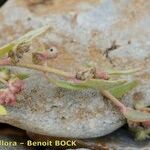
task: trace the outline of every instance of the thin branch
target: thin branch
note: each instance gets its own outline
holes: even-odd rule
[[[19,67],[28,68],[28,69],[32,69],[44,72],[53,73],[57,75],[61,76],[65,78],[73,78],[74,76],[70,74],[72,73],[69,73],[55,69],[50,67],[37,65],[31,64],[25,64],[21,63],[23,64],[18,64],[13,66]]]
[[[150,112],[150,108],[147,107],[143,108],[137,109],[143,111]]]
[[[106,97],[110,100],[120,109],[122,113],[126,112],[126,107],[116,98],[108,91],[104,90],[100,92],[102,93],[101,94]]]

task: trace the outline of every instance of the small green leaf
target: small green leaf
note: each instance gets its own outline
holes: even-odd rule
[[[91,88],[99,90],[106,90],[112,88],[112,87],[120,85],[125,83],[127,81],[123,80],[109,80],[95,79],[89,79],[91,80],[84,81],[80,83],[75,83],[73,84],[77,85],[87,88]]]
[[[119,98],[120,98],[130,91],[138,85],[140,83],[137,81],[133,81],[128,83],[127,83],[114,87],[110,89],[109,90],[109,91],[114,97]]]
[[[129,109],[124,113],[124,115],[128,120],[136,122],[143,122],[150,121],[150,113],[137,110]]]
[[[0,115],[7,115],[7,112],[4,106],[0,105]]]
[[[137,130],[135,134],[135,136],[136,140],[140,140],[140,141],[148,139],[150,139],[150,128],[146,129],[143,129],[141,128]]]
[[[135,73],[141,70],[141,68],[139,68],[135,69],[123,70],[107,70],[106,72],[110,75],[126,75],[130,74]]]
[[[11,71],[7,68],[0,68],[0,72],[10,73],[9,72]]]
[[[5,53],[6,54],[12,50],[13,50],[13,49],[15,45],[15,43],[11,43],[7,44],[0,48],[0,57],[1,59],[4,55],[5,57]]]
[[[50,27],[49,26],[46,26],[39,28],[31,31],[27,33],[23,36],[19,38],[16,42],[16,43],[29,42],[33,40],[35,38],[47,31]]]
[[[10,70],[7,68],[0,68],[0,78],[4,80],[9,80],[10,76]]]
[[[86,89],[90,88],[100,90],[105,90],[113,87],[119,85],[123,84],[127,81],[123,80],[119,80],[113,81],[107,80],[93,79],[89,79],[91,80],[83,81],[78,82],[80,83],[75,83],[67,81],[50,81],[52,82],[58,86],[64,88],[76,90]]]
[[[28,43],[30,42],[35,38],[45,32],[49,29],[49,26],[46,26],[42,27],[38,29],[31,31],[27,33],[23,36],[18,39],[13,41],[8,44],[7,44],[0,48],[0,58],[4,56],[15,48],[20,44],[24,43]]]
[[[144,102],[143,100],[135,100],[134,102],[134,106],[136,109],[140,109],[146,107],[147,107]]]
[[[21,80],[23,80],[29,78],[29,74],[23,73],[18,73],[14,75],[16,75],[16,77],[17,77]]]
[[[67,89],[72,90],[81,90],[86,88],[76,85],[72,84],[74,83],[63,81],[57,81],[55,82],[56,86]]]

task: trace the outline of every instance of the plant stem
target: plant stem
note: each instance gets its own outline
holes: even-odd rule
[[[119,108],[124,115],[124,112],[126,112],[126,107],[116,98],[108,91],[104,90],[100,92],[102,93],[102,95],[106,97],[112,101],[118,108],[119,106]]]
[[[143,111],[150,112],[150,108],[146,107],[147,108],[140,108],[139,110]]]
[[[61,71],[57,69],[52,68],[45,66],[36,65],[32,64],[22,64],[24,63],[20,64],[15,65],[15,66],[27,68],[36,70],[44,72],[53,73],[60,76],[67,78],[73,78],[74,76],[69,73],[62,71]]]

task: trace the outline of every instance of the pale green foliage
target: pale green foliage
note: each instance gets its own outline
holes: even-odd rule
[[[134,106],[136,109],[140,109],[146,107],[147,107],[144,103],[144,101],[142,100],[138,100],[134,101]]]
[[[70,90],[81,90],[86,89],[84,87],[77,85],[76,85],[73,83],[65,81],[59,80],[61,81],[55,81],[57,80],[53,81],[53,82],[56,86]]]
[[[111,69],[107,70],[107,72],[110,76],[111,75],[126,75],[135,73],[141,70],[141,68],[137,68],[135,69],[121,70],[114,70],[112,69],[110,70]]]
[[[14,75],[19,78],[21,80],[23,80],[29,78],[29,74],[25,73],[18,73]]]
[[[135,131],[135,136],[136,140],[141,140],[150,139],[150,128],[144,129],[140,128],[142,129],[137,129],[136,133]]]
[[[124,113],[124,115],[128,120],[136,122],[143,122],[150,121],[150,113],[142,111],[130,109],[126,109],[128,110]]]
[[[0,48],[0,58],[1,58],[11,51],[13,50],[19,45],[23,43],[27,43],[26,44],[31,42],[32,40],[48,30],[49,28],[49,26],[46,26],[39,28],[35,30],[33,30],[27,33],[18,39],[11,42],[7,44]]]
[[[53,81],[53,83],[60,87],[73,90],[79,90],[86,89],[90,88],[100,90],[100,91],[102,90],[106,90],[112,88],[112,87],[120,85],[125,83],[127,81],[123,80],[117,80],[113,81],[109,80],[91,79],[90,80],[82,81],[75,82],[63,81]]]
[[[0,68],[0,79],[7,80],[10,78],[10,70],[6,68]]]
[[[7,115],[7,112],[4,106],[0,105],[0,115]]]
[[[113,87],[114,88],[109,89],[109,91],[114,97],[119,98],[123,97],[123,96],[134,88],[138,85],[138,81],[133,81],[128,83],[127,83]]]

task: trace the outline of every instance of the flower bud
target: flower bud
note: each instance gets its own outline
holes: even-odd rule
[[[85,80],[95,78],[96,68],[94,67],[90,67],[92,68],[83,68],[77,71],[76,75],[76,79],[81,80]]]
[[[8,89],[1,89],[0,92],[0,104],[13,105],[16,103],[16,98],[15,94],[14,94]]]
[[[107,72],[101,71],[97,71],[96,74],[96,78],[101,79],[108,80],[109,78],[109,76]]]
[[[24,85],[23,81],[17,78],[10,80],[8,85],[9,85],[10,92],[11,91],[13,92],[11,93],[18,94],[23,90],[24,86]]]
[[[32,61],[34,64],[38,64],[42,65],[43,64],[50,59],[53,59],[57,57],[58,52],[56,48],[55,47],[51,47],[51,48],[43,52],[40,52],[42,53],[36,52],[32,53]]]
[[[36,53],[32,53],[32,62],[35,64],[42,64],[44,60],[46,60],[45,56],[43,54],[35,52]]]

